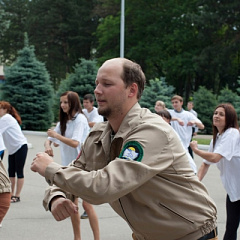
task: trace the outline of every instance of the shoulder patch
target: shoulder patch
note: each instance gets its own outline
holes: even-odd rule
[[[126,143],[123,148],[119,156],[119,158],[125,159],[132,160],[136,161],[141,162],[141,161],[143,157],[143,149],[141,145],[137,142],[135,141],[131,141],[127,143]]]

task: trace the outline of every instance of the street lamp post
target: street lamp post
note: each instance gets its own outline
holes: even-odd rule
[[[121,0],[121,19],[120,34],[120,57],[123,58],[124,56],[124,36],[125,20],[125,13],[124,15],[125,7],[125,0]]]

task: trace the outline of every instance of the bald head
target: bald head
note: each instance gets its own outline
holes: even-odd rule
[[[121,74],[120,75],[126,87],[130,86],[132,83],[136,83],[138,86],[138,92],[137,96],[138,100],[140,99],[143,92],[146,80],[145,76],[139,64],[136,63],[128,59],[124,58],[115,58],[105,61],[101,67],[101,68],[104,67],[114,66],[117,71],[118,69]]]

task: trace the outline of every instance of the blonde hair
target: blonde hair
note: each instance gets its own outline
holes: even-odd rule
[[[166,107],[165,103],[162,101],[158,100],[157,102],[156,100],[155,106],[157,104],[163,107],[164,110]]]

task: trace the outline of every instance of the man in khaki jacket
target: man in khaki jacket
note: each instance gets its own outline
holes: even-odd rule
[[[109,203],[114,210],[128,223],[133,232],[133,238],[139,240],[180,240],[217,239],[216,226],[216,206],[208,194],[204,186],[197,178],[190,167],[186,153],[172,128],[159,116],[146,109],[141,108],[138,102],[144,89],[145,77],[139,65],[123,58],[116,58],[106,61],[98,70],[95,93],[99,113],[108,119],[108,121],[95,125],[85,142],[80,156],[68,167],[63,167],[53,161],[51,157],[44,153],[38,153],[32,163],[31,169],[45,177],[50,186],[46,193],[44,200],[44,205],[46,209],[51,211],[54,217],[58,221],[62,220],[77,212],[77,209],[73,202],[75,195],[92,204]]]

